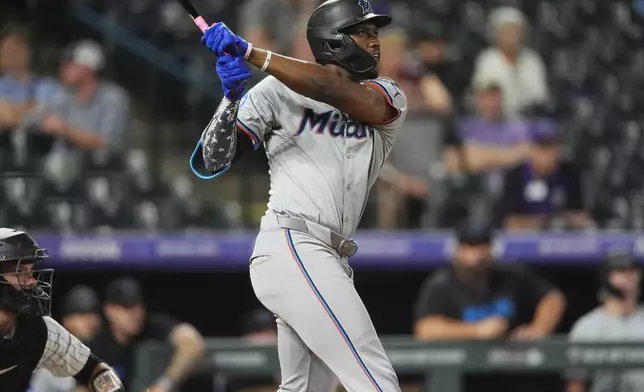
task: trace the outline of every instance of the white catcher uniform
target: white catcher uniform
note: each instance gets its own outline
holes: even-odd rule
[[[405,119],[407,104],[405,95],[393,80],[382,78],[362,82],[381,92],[399,114],[387,124],[374,127],[357,122],[330,106],[295,93],[270,75],[254,87],[241,100],[236,121],[238,128],[250,137],[256,149],[264,145],[270,168],[270,197],[266,214],[262,219],[250,265],[250,275],[255,294],[264,306],[277,316],[278,332],[278,349],[282,375],[280,391],[299,392],[330,392],[337,386],[337,379],[351,392],[379,391],[390,392],[400,391],[396,375],[378,337],[369,315],[353,284],[353,274],[345,255],[354,251],[350,238],[355,231],[365,207],[369,192],[394,144],[396,134]],[[204,147],[208,141],[208,136],[203,136]]]

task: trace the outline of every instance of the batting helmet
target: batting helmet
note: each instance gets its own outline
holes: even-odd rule
[[[602,293],[613,297],[624,298],[624,293],[619,288],[610,283],[610,275],[612,271],[620,269],[633,269],[638,267],[633,257],[626,253],[616,252],[607,256],[600,267],[599,275]]]
[[[335,64],[345,69],[351,73],[363,79],[378,76],[375,71],[378,61],[358,45],[347,33],[348,29],[362,23],[367,22],[373,23],[379,28],[389,25],[392,20],[390,16],[374,13],[368,0],[327,0],[314,11],[307,24],[307,38],[313,54],[317,62],[321,64]]]
[[[26,314],[49,315],[51,308],[51,299],[50,294],[53,275],[53,270],[38,270],[32,267],[36,263],[48,258],[47,250],[39,246],[37,242],[25,232],[7,228],[0,228],[0,307],[7,309],[18,314]],[[25,266],[32,266],[31,268],[25,268]]]

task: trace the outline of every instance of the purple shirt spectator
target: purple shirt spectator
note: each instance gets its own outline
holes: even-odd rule
[[[470,116],[460,121],[458,125],[457,132],[459,138],[464,145],[472,144],[477,145],[512,146],[530,139],[527,125],[523,122],[517,120],[503,121],[491,121],[479,116]]]
[[[580,178],[580,171],[573,164],[562,161],[560,155],[560,147],[555,123],[548,119],[543,120],[539,119],[530,123],[530,132],[533,144],[531,148],[531,157],[529,161],[523,163],[508,171],[505,179],[503,203],[505,219],[515,216],[536,216],[549,217],[561,213],[583,211],[583,197]]]

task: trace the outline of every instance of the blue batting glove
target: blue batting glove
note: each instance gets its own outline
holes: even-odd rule
[[[252,74],[244,59],[243,55],[240,56],[224,56],[218,57],[216,67],[218,75],[222,83],[222,87],[226,98],[232,101],[240,100],[244,92],[246,83],[252,76]]]
[[[244,56],[248,48],[248,42],[236,35],[223,23],[219,22],[210,26],[204,33],[201,42],[203,44],[211,50],[218,58],[226,55],[235,56]]]

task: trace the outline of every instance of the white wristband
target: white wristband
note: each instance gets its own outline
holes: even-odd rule
[[[272,52],[271,51],[267,51],[267,55],[264,63],[260,70],[265,72],[268,67],[271,60],[272,54]]]
[[[250,43],[248,43],[248,46],[246,51],[244,55],[244,59],[247,60],[249,58],[253,48],[253,45]]]

